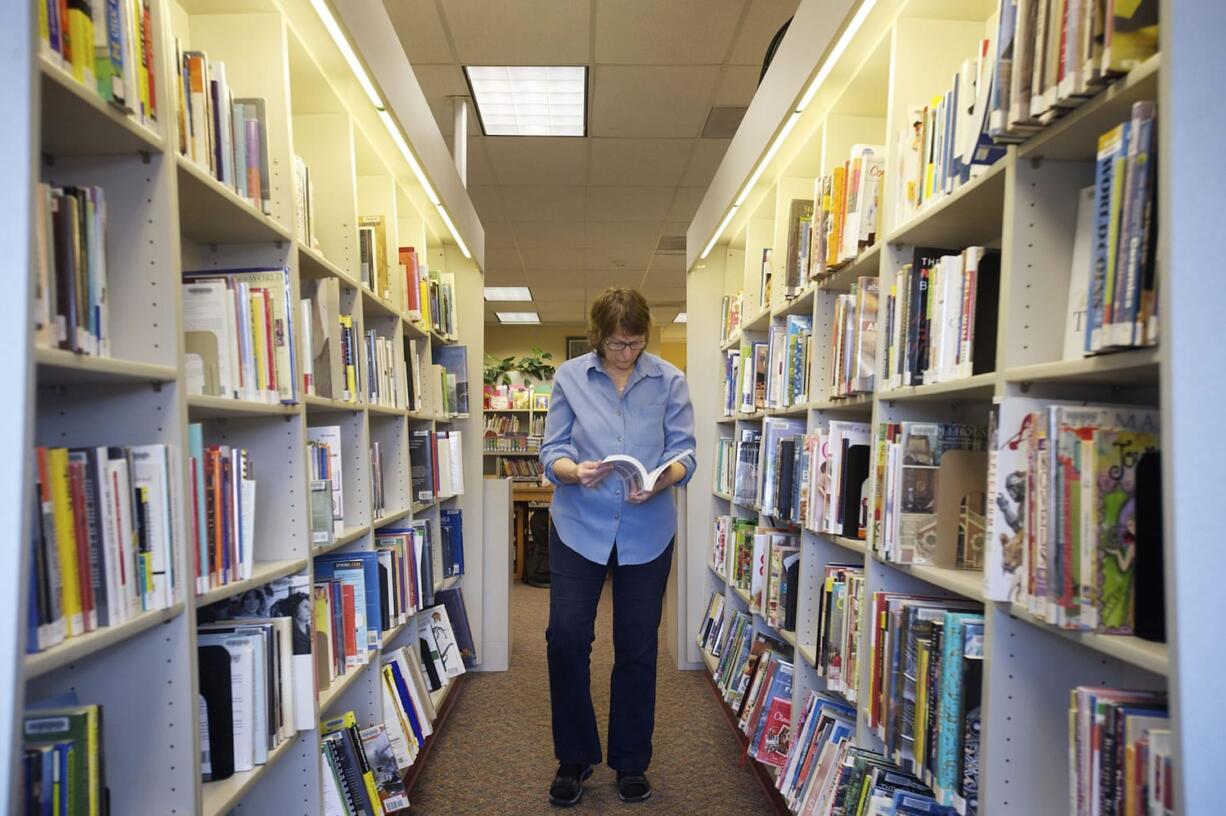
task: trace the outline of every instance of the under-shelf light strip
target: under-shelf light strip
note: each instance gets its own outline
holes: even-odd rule
[[[430,201],[437,209],[442,219],[466,258],[473,257],[413,153],[404,139],[397,122],[387,110],[377,90],[332,13],[325,0],[311,0],[311,4],[370,101],[377,111],[380,119]]]
[[[734,202],[731,209],[719,226],[707,247],[700,257],[705,259],[732,219],[737,210],[755,186],[792,130],[798,122],[800,116],[811,101],[875,5],[878,0],[863,0],[855,15],[838,40],[782,129],[777,136]]]

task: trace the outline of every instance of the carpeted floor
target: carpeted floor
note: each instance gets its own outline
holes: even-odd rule
[[[548,613],[548,591],[515,583],[511,598],[513,645],[510,672],[472,674],[411,795],[413,813],[423,816],[508,816],[567,812],[548,805],[547,790],[556,767],[552,748],[544,634]],[[739,765],[737,745],[701,672],[677,670],[665,648],[662,630],[658,678],[657,711],[653,761],[648,773],[656,792],[645,804],[624,804],[617,798],[613,771],[601,765],[586,784],[583,801],[571,810],[577,814],[623,814],[643,813],[712,816],[771,813],[765,797],[747,767]],[[611,625],[611,585],[606,584],[598,615],[592,664],[593,694],[603,740],[607,738],[608,679],[612,664]]]

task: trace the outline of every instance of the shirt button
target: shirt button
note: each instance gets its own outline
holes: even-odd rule
[[[620,513],[616,513],[614,517],[616,521],[620,519]]]
[[[617,439],[620,443],[622,440],[622,436],[619,435],[617,438]]]
[[[616,413],[617,416],[621,417],[622,415],[622,411],[620,410],[619,409]]]

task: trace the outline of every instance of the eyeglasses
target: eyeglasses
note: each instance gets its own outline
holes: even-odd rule
[[[605,347],[612,351],[622,351],[628,349],[638,351],[644,349],[647,344],[647,340],[622,341],[607,339],[604,342]]]

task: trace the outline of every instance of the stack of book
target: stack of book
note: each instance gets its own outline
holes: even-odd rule
[[[44,347],[59,348],[87,355],[109,357],[111,353],[107,261],[107,203],[102,187],[55,187],[39,183],[37,192],[36,237],[38,270],[36,278],[34,316],[36,342]]]
[[[744,690],[739,707],[734,709],[738,727],[748,740],[746,750],[748,756],[766,765],[778,768],[784,764],[790,738],[793,678],[794,663],[791,649],[781,642],[759,633],[755,637],[740,677]]]
[[[1096,813],[1136,814],[1140,816],[1163,816],[1174,813],[1173,765],[1175,758],[1166,695],[1162,692],[1079,686],[1072,690],[1069,714],[1070,799],[1072,816],[1089,816]]]
[[[236,98],[228,83],[225,63],[211,60],[201,51],[181,51],[176,37],[175,90],[179,152],[266,215],[271,214],[271,197],[270,168],[264,98]]]
[[[715,479],[713,487],[715,492],[726,495],[732,495],[735,470],[735,441],[730,437],[721,437],[717,440],[716,459],[714,470]]]
[[[817,625],[814,630],[816,635],[814,643],[809,644],[813,649],[817,674],[825,679],[827,691],[838,693],[851,703],[857,702],[859,689],[859,654],[861,614],[864,598],[865,574],[862,566],[854,564],[826,564],[817,602]]]
[[[743,302],[743,291],[738,291],[737,293],[723,296],[721,308],[721,326],[720,339],[722,345],[739,337],[740,333]]]
[[[257,522],[256,483],[252,461],[247,450],[226,445],[204,445],[202,424],[192,422],[189,426],[189,453],[191,516],[193,522],[190,530],[196,592],[201,594],[236,581],[249,579],[252,573]]]
[[[868,497],[864,484],[869,472],[869,427],[866,423],[831,421],[825,427],[805,436],[803,443],[807,468],[796,475],[807,485],[806,498],[801,509],[804,527],[814,531],[849,538],[863,539],[866,534],[866,510]]]
[[[1164,640],[1160,442],[1160,418],[1158,409],[1134,406],[1092,405],[1014,397],[999,404],[989,467],[986,569],[986,597],[1020,603],[1036,618],[1064,628],[1136,635],[1154,640]]]
[[[323,584],[327,591],[323,599],[327,615],[321,615],[319,609],[314,610],[317,629],[321,627],[321,618],[326,618],[330,637],[324,646],[333,670],[319,678],[321,685],[324,679],[341,675],[352,669],[364,666],[368,661],[370,652],[380,649],[384,626],[384,593],[381,589],[380,555],[376,552],[364,551],[349,553],[332,553],[316,556],[314,563],[314,578],[316,586]]]
[[[828,390],[829,398],[840,398],[865,393],[872,393],[875,387],[879,291],[878,277],[859,277],[850,292],[836,296],[834,318],[831,325],[830,348],[832,352]]]
[[[1159,36],[1159,2],[1150,0],[1121,4],[1100,0],[1000,0],[998,42],[994,58],[992,89],[989,102],[989,133],[999,142],[1020,142],[1069,111],[1157,53]]]
[[[197,644],[200,696],[201,762],[203,781],[217,781],[266,763],[271,752],[284,741],[293,739],[298,731],[314,729],[314,710],[310,615],[312,604],[309,578],[306,571],[251,589],[198,610]]]
[[[399,758],[380,756],[380,750],[393,750],[385,724],[360,731],[354,712],[350,711],[338,717],[325,720],[321,723],[321,754],[323,758],[323,792],[324,804],[329,813],[338,813],[347,816],[375,816],[407,810],[410,802],[396,767]]]
[[[441,369],[437,374],[442,377],[443,413],[448,416],[469,414],[469,386],[467,346],[461,345],[433,346],[433,364]]]
[[[866,710],[867,723],[881,741],[887,758],[931,787],[939,804],[949,806],[975,799],[978,788],[980,705],[982,686],[984,621],[980,605],[967,601],[943,600],[892,592],[875,592],[868,620],[875,622],[870,633],[869,682]]]
[[[897,154],[899,158],[899,173],[895,181],[895,226],[905,224],[917,214],[944,199],[956,190],[982,174],[1005,154],[1005,148],[994,143],[988,135],[988,108],[993,76],[995,42],[983,38],[972,58],[966,59],[951,80],[948,91],[931,98],[926,104],[909,106],[903,128],[897,133]]]
[[[373,328],[365,331],[366,380],[367,388],[366,395],[368,404],[403,410],[405,406],[405,373],[403,361],[397,359],[393,339],[379,336]]]
[[[902,266],[890,280],[885,300],[885,348],[882,381],[885,388],[945,382],[995,370],[996,336],[1000,279],[1000,254],[980,247],[971,247],[962,252],[916,247],[913,262]]]
[[[37,519],[31,526],[27,650],[34,653],[105,626],[115,626],[146,612],[170,607],[175,597],[174,554],[174,514],[171,499],[174,467],[167,445],[148,445],[66,449],[40,447],[35,450]]]
[[[295,181],[294,192],[294,212],[296,233],[304,244],[314,250],[318,250],[320,246],[318,236],[315,231],[315,213],[314,190],[309,167],[301,156],[293,155]]]
[[[813,236],[814,230],[815,200],[797,199],[790,202],[786,254],[784,258],[783,281],[783,297],[785,301],[790,301],[800,294],[811,277],[810,270],[812,265],[811,254],[814,244]]]
[[[750,506],[755,503],[758,489],[759,462],[761,445],[761,427],[744,427],[739,429],[739,438],[736,443],[736,460],[733,484],[733,499],[739,504]]]
[[[815,227],[811,233],[812,248],[809,254],[808,278],[820,280],[877,242],[881,229],[881,199],[883,190],[885,150],[882,146],[858,144],[852,147],[849,157],[841,166],[835,166],[830,173],[815,182],[814,197]]]
[[[151,126],[157,121],[157,91],[153,66],[158,64],[154,51],[155,36],[148,0],[121,0],[105,3],[66,3],[59,0],[38,0],[39,39],[42,57],[61,67],[85,86],[96,90],[99,95],[122,111],[133,114],[143,124]]]
[[[955,423],[908,422],[878,424],[874,446],[869,543],[878,557],[888,561],[964,569],[981,569],[983,535],[981,526],[984,509],[983,488],[987,481],[986,428]]]
[[[183,297],[186,379],[189,393],[264,402],[289,404],[297,401],[299,392],[298,357],[294,320],[301,310],[293,308],[291,274],[288,268],[248,270],[214,270],[184,273]]]
[[[341,430],[340,426],[308,426],[307,454],[311,495],[311,513],[313,541],[317,544],[330,543],[333,534],[340,534],[344,531],[345,520]]]
[[[359,279],[363,287],[385,302],[391,302],[392,296],[385,223],[383,215],[360,215],[358,219]]]
[[[775,409],[791,407],[808,401],[813,343],[813,321],[810,315],[789,315],[784,318],[772,322],[768,337],[768,356],[766,372],[764,408]]]
[[[753,577],[755,520],[732,516],[717,517],[716,524],[721,525],[726,537],[725,542],[727,578],[732,587],[748,592],[751,588]]]
[[[723,416],[727,417],[734,416],[739,407],[741,350],[737,348],[724,351],[724,360],[723,401],[722,406]]]
[[[29,705],[22,719],[22,789],[21,812],[25,814],[67,814],[77,816],[108,812],[109,794],[102,751],[105,741],[102,719],[102,706],[95,704],[80,705],[74,692]]]
[[[504,458],[500,460],[500,465],[503,476],[512,478],[514,481],[529,482],[535,483],[540,481],[543,473],[539,460],[525,457],[518,458]]]
[[[433,332],[441,337],[450,339],[457,336],[455,303],[455,276],[451,273],[441,273],[430,270],[428,274],[428,287],[427,300],[428,324]]]
[[[429,737],[433,734],[433,724],[437,718],[419,651],[417,647],[418,640],[415,636],[411,641],[414,646],[397,648],[382,654],[381,671],[384,724],[399,764],[406,768],[415,762]]]
[[[382,586],[388,589],[381,599],[381,623],[386,630],[405,624],[417,612],[426,606],[433,593],[434,551],[427,521],[416,521],[406,527],[398,528],[382,527],[375,533],[375,551],[377,555]],[[336,676],[333,670],[328,672],[329,680]],[[320,598],[316,599],[326,603],[329,597]]]
[[[413,429],[410,433],[410,445],[409,450],[411,470],[412,496],[414,504],[448,498],[464,493],[464,484],[462,432],[457,430],[445,431],[431,431],[427,429]]]

